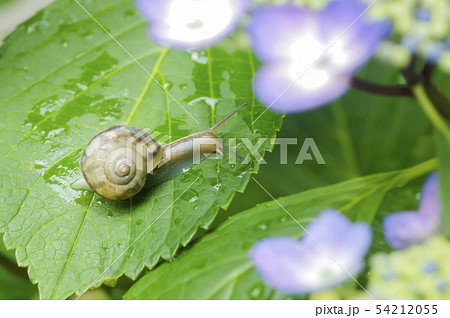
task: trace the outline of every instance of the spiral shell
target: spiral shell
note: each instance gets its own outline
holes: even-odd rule
[[[163,155],[163,149],[159,143],[149,134],[143,130],[129,126],[112,126],[96,135],[88,144],[80,160],[80,164],[83,175],[87,183],[93,191],[105,198],[113,200],[127,199],[133,196],[141,190],[145,184],[147,176],[158,164],[161,160]]]

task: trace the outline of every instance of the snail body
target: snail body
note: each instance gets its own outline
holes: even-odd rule
[[[237,156],[220,142],[215,134],[215,130],[229,118],[247,104],[245,103],[210,128],[202,132],[195,133],[172,142],[163,147],[146,131],[135,127],[123,125],[109,127],[95,135],[89,143],[80,159],[80,166],[84,178],[73,183],[71,187],[76,190],[91,190],[103,197],[112,200],[121,200],[130,198],[138,193],[144,186],[149,174],[158,173],[158,165],[163,166],[166,171],[189,160],[196,156],[196,152],[203,154],[211,154],[216,152],[223,155],[221,151],[223,149]]]

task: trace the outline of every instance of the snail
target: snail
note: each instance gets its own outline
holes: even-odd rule
[[[109,127],[95,135],[86,147],[80,159],[80,166],[83,177],[70,186],[75,190],[90,190],[105,198],[112,200],[121,200],[130,198],[138,193],[145,185],[148,177],[155,177],[156,174],[173,170],[178,166],[182,165],[194,157],[196,151],[207,156],[216,152],[223,156],[222,149],[243,160],[242,158],[223,145],[218,139],[215,133],[216,129],[248,103],[244,103],[208,129],[204,131],[192,134],[162,146],[146,131],[132,126],[121,125]],[[158,166],[165,168],[160,170]]]

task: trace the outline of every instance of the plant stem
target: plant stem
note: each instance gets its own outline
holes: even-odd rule
[[[438,158],[434,158],[429,160],[412,167],[406,169],[402,171],[402,172],[399,176],[397,182],[396,181],[397,186],[402,186],[406,183],[410,182],[412,180],[421,176],[429,173],[438,168]]]
[[[411,89],[416,99],[422,108],[433,124],[442,134],[449,145],[450,145],[450,129],[445,120],[441,117],[439,113],[434,106],[426,93],[422,83],[417,83],[412,86]]]
[[[399,86],[383,85],[366,81],[358,78],[353,78],[352,83],[354,87],[367,92],[380,95],[394,96],[407,97],[412,97],[413,95],[408,86],[404,85]]]
[[[433,72],[435,68],[435,67],[434,63],[427,62],[424,67],[422,71],[422,76],[424,80],[426,83],[430,83],[432,82],[432,78]]]

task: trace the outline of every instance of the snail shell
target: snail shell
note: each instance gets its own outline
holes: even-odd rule
[[[144,187],[148,173],[152,172],[155,167],[157,167],[163,156],[163,149],[159,143],[149,134],[145,131],[131,126],[113,126],[98,133],[88,144],[80,160],[81,169],[85,180],[91,189],[98,194],[108,199],[115,200],[127,199],[133,196],[137,193]]]

